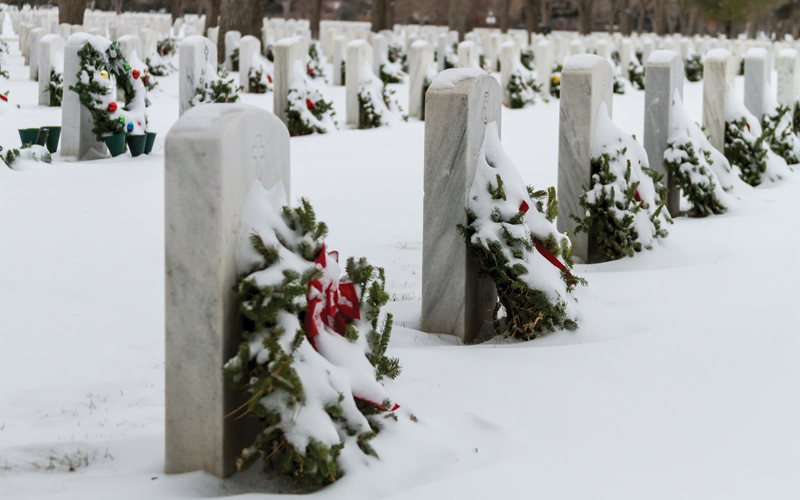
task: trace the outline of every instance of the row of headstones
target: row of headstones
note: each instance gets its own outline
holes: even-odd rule
[[[119,15],[112,12],[91,11],[87,10],[84,16],[84,23],[78,30],[108,37],[113,40],[126,34],[137,35],[139,30],[145,28],[154,30],[161,36],[169,36],[172,25],[171,15],[167,14],[124,13]],[[11,10],[0,13],[0,28],[4,20],[4,16],[8,16],[11,20],[12,29],[20,36],[24,25],[43,28],[48,32],[63,34],[59,32],[58,9],[33,9],[22,12]],[[195,31],[203,32],[199,18],[189,26],[196,27]]]
[[[176,473],[203,470],[223,478],[235,472],[235,457],[252,439],[256,431],[224,417],[240,404],[225,383],[220,365],[235,353],[239,337],[232,286],[236,278],[235,254],[244,199],[255,181],[267,189],[278,188],[290,199],[289,133],[279,117],[254,107],[238,104],[213,104],[186,111],[166,138],[166,473]],[[456,225],[466,223],[466,207],[486,127],[494,121],[500,131],[502,88],[490,74],[456,81],[452,88],[430,89],[426,96],[422,292],[422,331],[453,334],[468,342],[490,328],[496,296],[492,282],[479,278],[476,264]],[[611,114],[613,70],[607,58],[583,55],[583,61],[562,71],[559,131],[558,177],[559,231],[573,230],[570,214],[580,214],[579,195],[591,179],[591,150],[596,121],[603,104]],[[645,118],[644,145],[652,167],[662,173],[669,128],[671,96],[683,92],[683,60],[678,53],[666,51],[646,63]],[[704,70],[703,123],[714,147],[723,150],[727,98],[735,73],[735,57],[724,49],[707,54]],[[746,54],[746,87],[765,82],[767,51],[757,49]],[[276,65],[306,53],[297,39],[276,45]],[[347,44],[347,55],[359,53],[362,64],[370,61],[368,42],[358,39]],[[575,256],[588,261],[589,234],[574,238]],[[210,41],[181,44],[181,51],[192,49],[201,58]],[[668,208],[676,209],[674,192]]]

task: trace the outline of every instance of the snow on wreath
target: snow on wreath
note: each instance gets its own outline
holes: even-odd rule
[[[365,259],[348,258],[342,277],[337,252],[327,251],[323,241],[328,229],[324,223],[317,221],[311,205],[304,198],[296,209],[285,206],[279,212],[270,200],[283,204],[281,184],[268,193],[256,180],[251,188],[244,207],[237,249],[237,271],[240,277],[234,288],[243,333],[237,355],[224,364],[225,375],[247,402],[226,418],[255,417],[262,425],[253,443],[243,451],[236,465],[242,471],[261,459],[264,472],[292,476],[302,487],[331,484],[345,472],[341,454],[346,451],[346,462],[374,460],[378,456],[370,443],[386,423],[398,420],[397,412],[417,420],[391,400],[386,386],[400,373],[399,360],[385,356],[392,328],[392,314],[382,315],[381,308],[388,300],[383,269],[370,266]]]

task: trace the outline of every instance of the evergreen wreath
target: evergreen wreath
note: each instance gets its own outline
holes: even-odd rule
[[[376,128],[389,123],[388,119],[390,114],[395,110],[400,111],[397,102],[392,97],[396,91],[388,89],[386,85],[372,73],[367,64],[365,63],[362,73],[362,78],[359,88],[358,96],[359,106],[359,128],[363,129]]]
[[[9,53],[8,46],[4,40],[0,39],[0,76],[10,80],[10,75],[7,69],[4,69],[5,63],[6,63],[5,58]]]
[[[624,158],[627,152],[626,147],[612,155],[607,152],[591,159],[591,167],[593,184],[590,190],[585,188],[578,201],[585,212],[585,218],[570,215],[577,224],[575,233],[587,232],[595,236],[597,244],[596,254],[589,257],[595,261],[600,261],[602,256],[609,260],[614,260],[627,256],[631,257],[644,248],[651,249],[643,244],[634,218],[646,207],[637,190],[641,181],[631,181],[632,166],[630,159]],[[659,215],[664,207],[667,193],[660,176],[650,169],[642,168],[643,172],[653,179],[659,204],[650,217],[654,230],[652,235],[656,238],[664,238],[668,234],[666,230],[660,227]],[[619,179],[612,169],[617,170],[623,159],[626,163],[623,179]],[[620,181],[624,181],[620,189]]]
[[[161,57],[165,57],[174,55],[177,51],[177,43],[175,39],[169,38],[165,38],[157,40],[157,52]]]
[[[717,187],[711,166],[713,162],[711,158],[711,152],[701,148],[690,141],[683,142],[670,142],[664,154],[664,165],[666,170],[676,181],[676,185],[688,199],[692,206],[689,212],[690,217],[705,217],[711,215],[724,213],[727,209],[719,199],[715,191]]]
[[[625,93],[625,87],[621,77],[615,76],[614,75],[613,84],[613,90],[612,90],[614,94],[619,94],[624,95]]]
[[[325,78],[318,52],[317,43],[313,42],[309,44],[308,55],[308,60],[307,73],[309,77],[314,78]]]
[[[457,48],[457,44],[454,43],[449,50],[446,51],[444,63],[444,69],[450,69],[457,68],[458,66]]]
[[[635,51],[635,56],[639,63],[639,66],[643,66],[644,62],[643,61],[643,50],[639,49]]]
[[[237,46],[232,50],[231,55],[231,59],[232,71],[236,72],[239,71],[239,47]]]
[[[249,89],[251,93],[262,94],[271,91],[272,76],[268,74],[265,74],[265,68],[260,65],[258,66],[251,66],[249,73]]]
[[[386,84],[402,83],[403,79],[403,73],[398,72],[397,63],[393,64],[381,64],[380,69],[380,79]]]
[[[398,63],[400,66],[402,72],[407,73],[408,71],[408,64],[407,55],[402,44],[398,43],[389,43],[387,57],[389,63]]]
[[[234,85],[234,79],[221,67],[216,78],[211,77],[211,81],[204,83],[202,87],[197,87],[195,91],[195,95],[190,101],[193,107],[204,103],[229,103],[236,102],[239,98],[239,93],[243,87]]]
[[[767,170],[767,148],[763,145],[764,135],[757,137],[752,134],[746,117],[743,116],[732,122],[726,122],[725,131],[725,141],[724,154],[732,165],[738,166],[742,180],[754,187],[762,183],[762,174]]]
[[[541,93],[541,85],[536,85],[534,78],[527,79],[519,68],[511,72],[507,86],[507,90],[509,94],[509,107],[512,109],[519,109],[531,104],[535,104],[535,93]]]
[[[173,64],[157,54],[155,54],[151,57],[147,57],[145,63],[149,70],[149,74],[152,76],[166,76],[176,71],[176,69]],[[149,82],[145,82],[146,86]]]
[[[332,483],[343,475],[338,459],[345,446],[357,446],[363,455],[378,456],[369,442],[383,427],[381,419],[397,417],[387,409],[396,409],[388,399],[376,402],[358,398],[344,380],[357,369],[372,391],[386,394],[379,381],[385,378],[393,379],[400,374],[399,360],[385,356],[392,328],[391,313],[381,325],[381,308],[388,302],[383,269],[370,266],[365,259],[348,259],[344,278],[340,279],[333,252],[326,254],[322,240],[328,230],[325,224],[317,221],[311,205],[303,198],[300,207],[292,209],[284,207],[273,226],[274,234],[251,234],[250,241],[256,257],[250,270],[242,274],[234,288],[243,332],[237,355],[224,364],[224,375],[248,401],[229,416],[241,411],[260,420],[262,430],[237,461],[238,470],[245,470],[261,459],[264,473],[276,473],[293,477],[301,486],[314,486]],[[317,316],[329,307],[318,303],[326,282],[334,289],[339,281],[346,289],[341,294],[356,303],[357,320],[345,314],[334,314],[327,324]],[[326,345],[347,352],[358,366],[343,366],[340,361],[331,364],[326,355]],[[331,323],[342,321],[334,333]],[[350,303],[337,302],[341,310]],[[306,336],[317,329],[316,335]]]
[[[125,104],[123,110],[132,112],[132,105],[137,98],[137,92],[133,82],[140,77],[138,70],[132,70],[130,65],[124,58],[118,42],[111,42],[104,51],[99,50],[89,41],[79,50],[80,66],[77,76],[77,83],[68,89],[77,94],[82,105],[90,111],[93,119],[93,132],[97,141],[102,141],[105,136],[125,133],[125,117],[117,112],[117,107],[113,100],[105,106],[102,97],[112,94],[112,87],[105,84],[105,80],[109,80],[113,77],[118,90],[123,92]],[[150,104],[145,97],[145,107]],[[101,81],[96,78],[97,74],[101,75]],[[132,129],[132,124],[128,125]]]
[[[264,54],[268,61],[275,63],[274,62],[274,46],[273,44],[270,44],[266,45]]]
[[[570,274],[572,248],[568,238],[557,232],[553,223],[558,213],[555,188],[538,191],[524,186],[514,166],[502,150],[497,133],[496,123],[492,122],[487,128],[478,159],[478,169],[466,209],[467,225],[457,225],[458,229],[475,253],[479,276],[490,278],[496,286],[498,301],[493,311],[495,335],[505,334],[516,339],[530,339],[557,328],[574,329],[577,325],[568,312],[567,296],[577,284],[585,285],[586,281]],[[560,263],[558,268],[550,257]],[[556,260],[559,255],[565,264]],[[529,212],[531,205],[537,209]],[[531,227],[538,228],[534,234]]]
[[[294,69],[287,97],[287,104],[285,110],[285,114],[287,118],[287,126],[291,136],[301,136],[316,133],[325,134],[332,128],[336,128],[337,124],[334,117],[335,113],[331,102],[324,100],[323,96],[319,90],[311,88],[309,84],[298,65]]]
[[[528,48],[520,51],[520,61],[523,66],[529,71],[534,71],[535,61],[535,55],[533,49]]]
[[[550,95],[556,98],[560,98],[560,92],[561,72],[564,67],[560,64],[555,64],[550,79]]]
[[[633,61],[631,61],[628,66],[628,78],[631,83],[636,89],[640,90],[644,90],[645,86],[645,75],[644,68],[641,64],[637,64]]]
[[[10,149],[3,155],[3,147],[0,145],[0,159],[8,168],[12,168],[15,163],[20,160],[29,160],[51,164],[52,162],[52,158],[49,152],[45,147],[37,145],[26,144],[18,149]]]
[[[702,80],[704,68],[702,60],[699,54],[692,54],[686,59],[684,69],[685,67],[685,71],[686,77],[690,82],[698,82]]]
[[[63,74],[52,68],[50,76],[49,83],[46,92],[49,92],[49,106],[53,107],[57,107],[61,106],[63,97]]]
[[[800,96],[795,103],[794,102],[792,123],[793,129],[798,136],[800,136]]]
[[[620,54],[618,50],[615,49],[611,51],[611,56],[610,54],[611,59],[614,64],[614,66],[618,66],[617,67],[621,65],[621,58]]]
[[[769,145],[773,152],[785,159],[788,164],[793,164],[800,163],[800,140],[793,127],[793,114],[788,106],[778,106],[775,110],[773,114],[766,113],[762,120],[762,126],[763,134],[769,142]]]
[[[344,59],[341,62],[340,66],[341,76],[341,81],[342,85],[346,85],[346,63]]]

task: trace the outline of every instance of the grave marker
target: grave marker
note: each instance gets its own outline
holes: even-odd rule
[[[409,116],[414,117],[423,118],[422,109],[424,102],[423,88],[427,74],[434,61],[434,51],[432,46],[427,41],[421,40],[416,40],[410,47],[408,55],[409,79]]]
[[[724,151],[725,128],[728,94],[733,88],[735,71],[733,54],[724,49],[714,49],[707,52],[704,60],[703,83],[703,124],[707,136],[712,146],[719,151]]]
[[[179,112],[180,116],[192,106],[191,101],[196,93],[196,89],[202,87],[212,79],[214,75],[209,73],[216,73],[217,57],[216,45],[206,38],[198,35],[194,35],[184,39],[178,46],[179,64]]]
[[[365,63],[368,64],[372,59],[372,49],[369,43],[363,40],[354,40],[347,44],[346,63],[346,124],[353,125],[358,129],[360,120],[359,111],[359,104],[358,97],[361,75]]]

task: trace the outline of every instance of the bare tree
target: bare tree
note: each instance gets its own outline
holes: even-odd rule
[[[84,21],[84,14],[86,7],[86,0],[59,0],[59,24],[63,24],[65,23],[77,25],[83,25]]]
[[[631,0],[620,0],[620,32],[624,35],[630,36],[632,30],[632,17]]]
[[[509,26],[509,0],[496,0],[495,5],[499,22],[499,27],[502,33],[507,33]]]
[[[528,43],[530,43],[532,33],[538,32],[539,16],[539,0],[524,0],[524,13]]]
[[[117,15],[121,14],[123,9],[123,4],[124,0],[112,0],[112,4]]]
[[[173,25],[176,20],[182,17],[182,0],[171,0],[171,13],[172,19]]]
[[[371,19],[371,31],[378,32],[385,29],[387,0],[372,0]]]
[[[592,23],[592,12],[594,0],[577,0],[578,11],[579,15],[579,32],[582,34],[587,35],[591,33]]]
[[[549,27],[551,22],[553,5],[553,0],[540,0],[540,16],[541,18],[540,25]]]
[[[390,30],[394,28],[395,20],[395,8],[396,4],[395,0],[386,0],[386,19],[385,23],[386,29],[390,29]]]
[[[310,23],[311,37],[315,40],[319,40],[320,32],[320,28],[321,8],[322,0],[311,0],[311,8]]]
[[[204,28],[206,35],[209,28],[211,28],[219,26],[220,6],[220,0],[208,0],[205,28]]]
[[[263,22],[263,2],[260,0],[221,0],[220,11],[220,29],[218,41],[218,62],[221,63],[225,61],[225,34],[229,31],[239,31],[242,36],[250,35],[260,39],[261,37],[261,29]]]
[[[467,31],[468,9],[469,5],[467,0],[450,0],[449,11],[449,29],[451,30],[458,31],[459,35],[459,41],[463,41]]]
[[[283,15],[284,19],[289,19],[290,17],[290,13],[294,4],[294,0],[281,0],[280,3],[282,7]]]

